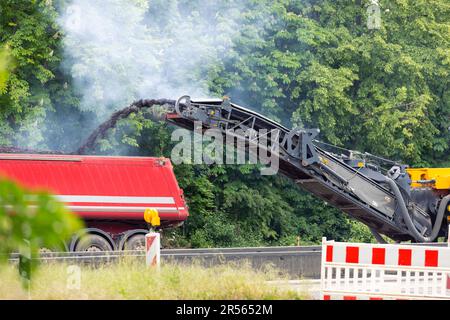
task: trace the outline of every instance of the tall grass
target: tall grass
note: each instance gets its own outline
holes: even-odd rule
[[[2,266],[0,270],[0,299],[102,299],[251,299],[303,299],[305,295],[292,290],[280,288],[270,284],[265,281],[281,278],[273,269],[262,272],[253,271],[250,266],[245,264],[216,266],[207,268],[195,263],[190,265],[164,264],[159,271],[147,267],[140,261],[125,259],[116,263],[97,267],[81,266],[79,274],[67,265],[59,263],[42,264],[34,275],[30,292],[22,289],[15,266]],[[77,279],[81,280],[77,289]]]

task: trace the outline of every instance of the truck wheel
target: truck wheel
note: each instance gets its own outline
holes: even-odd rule
[[[89,234],[84,236],[80,239],[76,245],[74,250],[77,251],[95,252],[106,251],[113,251],[113,247],[111,245],[107,240],[100,236],[95,234]]]
[[[136,234],[127,239],[124,246],[124,250],[139,250],[144,251],[145,249],[145,235],[143,234]]]

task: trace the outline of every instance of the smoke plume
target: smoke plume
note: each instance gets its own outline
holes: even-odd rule
[[[238,16],[241,5],[233,1],[197,1],[195,6],[188,1],[174,0],[157,1],[139,0],[72,0],[61,16],[59,23],[64,31],[65,69],[72,75],[77,90],[82,96],[81,106],[82,110],[94,111],[100,118],[105,118],[118,107],[129,104],[133,101],[150,97],[160,97],[175,98],[184,94],[200,97],[209,96],[207,81],[211,66],[216,65],[232,44],[232,39],[239,30],[237,20],[232,18]]]

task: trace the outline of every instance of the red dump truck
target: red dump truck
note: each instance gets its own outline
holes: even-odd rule
[[[0,154],[0,177],[12,179],[23,186],[35,189],[44,189],[50,191],[72,211],[85,220],[87,232],[83,237],[75,237],[66,246],[69,251],[102,251],[132,249],[140,249],[144,244],[144,236],[148,229],[143,217],[145,209],[154,207],[159,213],[162,228],[181,225],[189,215],[182,191],[179,187],[170,160],[165,158],[61,155],[27,154]]]

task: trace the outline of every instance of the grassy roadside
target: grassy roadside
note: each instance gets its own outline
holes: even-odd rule
[[[116,263],[95,268],[87,266],[81,266],[79,270],[64,264],[47,264],[41,265],[34,276],[30,295],[31,299],[163,299],[292,299],[303,299],[308,297],[303,294],[270,285],[266,281],[280,278],[275,271],[269,270],[262,272],[256,272],[247,265],[229,265],[206,268],[196,264],[186,266],[171,264],[166,264],[162,266],[159,272],[148,268],[140,261],[124,260]],[[0,299],[29,299],[28,292],[22,289],[15,266],[3,265],[0,269]]]

